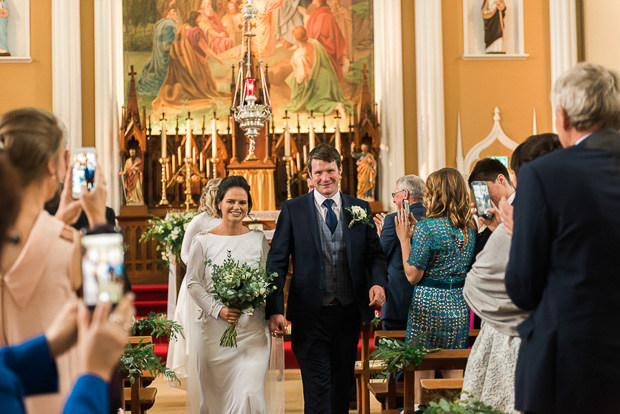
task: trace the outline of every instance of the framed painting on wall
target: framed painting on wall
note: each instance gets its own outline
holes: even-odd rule
[[[0,63],[28,63],[32,61],[30,54],[30,30],[29,1],[17,0],[0,0]]]
[[[170,129],[176,127],[174,117],[181,116],[181,129],[189,111],[194,119],[211,118],[215,112],[219,129],[226,129],[235,83],[232,66],[237,64],[243,50],[242,16],[241,11],[247,0],[122,0],[123,14],[123,57],[125,97],[128,96],[130,66],[134,66],[139,108],[145,108],[147,118],[160,119],[164,112]],[[323,3],[311,0],[253,0],[259,14],[252,22],[256,41],[252,47],[268,67],[269,91],[277,130],[283,129],[285,110],[290,114],[299,114],[301,126],[306,129],[311,109],[315,117],[325,114],[328,125],[333,125],[332,118],[337,114],[349,117],[360,100],[364,67],[368,70],[369,89],[374,91],[373,0],[330,0]],[[308,103],[292,92],[296,85],[309,83],[320,85],[319,92],[326,96],[313,95]],[[312,58],[303,55],[300,43],[310,45]]]
[[[524,59],[529,56],[524,51],[523,8],[523,0],[463,0],[464,60],[485,60]]]

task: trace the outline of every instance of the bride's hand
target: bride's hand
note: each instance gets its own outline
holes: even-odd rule
[[[236,323],[238,320],[241,313],[242,312],[238,309],[226,307],[224,307],[220,310],[219,317],[220,318],[230,323]]]

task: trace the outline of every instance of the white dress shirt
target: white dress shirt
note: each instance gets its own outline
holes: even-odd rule
[[[314,199],[315,205],[324,221],[326,219],[327,211],[327,207],[324,206],[323,203],[327,198],[317,191],[313,190]],[[340,219],[340,211],[342,207],[342,200],[340,191],[337,191],[331,198],[334,202],[332,206],[332,210],[333,210],[337,218]]]

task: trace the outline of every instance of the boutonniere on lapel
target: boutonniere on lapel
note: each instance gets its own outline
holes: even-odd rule
[[[346,207],[345,210],[350,214],[351,218],[350,223],[349,221],[348,228],[350,229],[354,224],[358,223],[365,224],[371,227],[375,227],[373,221],[367,213],[365,209],[360,206],[354,206],[350,207]]]

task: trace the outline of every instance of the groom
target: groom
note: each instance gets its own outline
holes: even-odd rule
[[[289,266],[289,257],[292,257],[293,272],[288,295],[287,317],[292,323],[292,348],[300,365],[304,391],[305,413],[347,413],[361,323],[370,321],[374,315],[373,306],[382,306],[385,301],[384,287],[386,283],[387,263],[375,228],[358,220],[353,221],[349,208],[359,206],[365,210],[369,224],[373,222],[368,202],[341,193],[338,188],[342,170],[339,152],[333,147],[323,144],[311,150],[307,161],[308,171],[316,188],[309,193],[283,203],[281,209],[267,262],[267,271],[279,273],[274,283],[278,290],[267,300],[266,314],[269,318],[269,328],[272,333],[285,327],[283,289]]]

